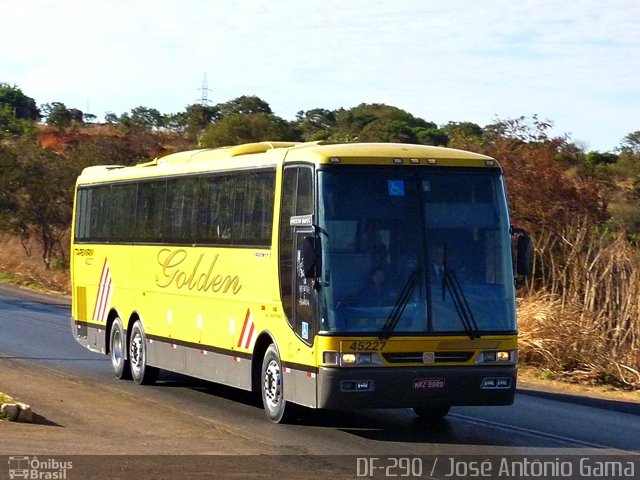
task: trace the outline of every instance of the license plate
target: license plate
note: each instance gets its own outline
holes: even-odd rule
[[[414,379],[414,389],[422,390],[431,389],[437,389],[444,388],[445,383],[444,379],[438,378],[432,378],[428,379]]]

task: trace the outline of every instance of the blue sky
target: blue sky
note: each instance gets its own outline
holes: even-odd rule
[[[107,111],[120,114],[140,105],[172,114],[199,100],[205,73],[212,103],[224,102],[242,95],[256,95],[269,103],[275,114],[292,121],[299,110],[349,108],[364,102],[391,104],[439,125],[452,121],[471,121],[483,126],[498,119],[537,115],[555,122],[555,134],[565,134],[588,150],[612,151],[627,134],[640,129],[640,3],[635,0],[586,0],[562,1],[540,0],[352,0],[178,0],[0,0],[0,82],[16,85],[40,104],[59,101],[102,118]]]

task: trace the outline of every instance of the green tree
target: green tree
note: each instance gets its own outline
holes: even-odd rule
[[[11,86],[6,83],[0,83],[0,107],[7,105],[10,107],[11,112],[16,119],[35,121],[39,120],[40,116],[40,112],[34,99],[25,95],[17,86]]]
[[[201,141],[202,147],[213,147],[228,146],[261,141],[295,141],[300,139],[300,132],[287,122],[281,118],[271,114],[261,113],[247,114],[231,114],[208,126],[202,136]]]
[[[449,140],[448,144],[450,147],[475,151],[482,147],[484,130],[478,125],[471,122],[448,122],[442,129],[447,135]]]
[[[16,118],[15,111],[11,105],[7,104],[0,104],[0,139],[16,137],[20,137],[35,138],[36,134],[36,129],[33,121]]]
[[[5,83],[0,83],[0,139],[7,138],[25,136],[31,138],[35,136],[35,129],[34,122],[39,119],[40,113],[33,99],[25,95],[18,87],[9,85]]]
[[[188,140],[196,141],[207,127],[213,122],[221,118],[220,108],[217,106],[212,106],[196,103],[186,107],[185,111],[182,115],[182,120],[181,122],[186,136]]]
[[[67,108],[65,104],[61,102],[52,102],[54,103],[42,105],[42,109],[46,115],[46,122],[48,125],[58,129],[64,129],[70,127],[73,119],[73,113]]]
[[[326,109],[318,108],[305,111],[299,111],[296,116],[295,124],[301,132],[302,138],[306,141],[327,140],[331,135],[332,130],[336,128],[336,117],[334,112]]]
[[[381,119],[377,119],[364,126],[358,135],[359,141],[366,142],[386,142],[409,143],[417,143],[417,138],[415,133],[407,123],[400,120]]]
[[[268,103],[256,96],[244,96],[244,95],[227,102],[218,104],[216,107],[219,111],[221,117],[237,114],[242,114],[246,115],[263,113],[261,114],[271,114],[273,113]]]
[[[139,107],[133,108],[129,117],[130,126],[135,130],[156,129],[160,129],[164,124],[164,119],[162,114],[157,109],[140,106]]]
[[[618,161],[619,155],[613,153],[607,152],[592,151],[587,154],[585,160],[589,163],[593,165],[601,165],[599,164],[609,165],[614,164]]]
[[[340,109],[335,112],[336,124],[329,139],[339,141],[366,141],[363,139],[380,138],[378,139],[389,138],[404,139],[413,143],[417,143],[417,133],[422,130],[438,129],[436,124],[417,117],[399,108],[382,104],[367,104],[363,103],[348,110]],[[368,132],[364,129],[374,122],[379,122],[370,127]],[[400,127],[400,123],[405,125]],[[361,136],[364,131],[364,137]]]
[[[67,232],[71,219],[74,180],[76,172],[73,166],[62,156],[28,141],[21,141],[2,148],[1,153],[2,170],[7,174],[0,176],[0,190],[2,194],[0,204],[0,212],[1,224],[4,230],[18,235],[23,239],[35,238],[42,244],[42,259],[46,268],[50,268],[53,260],[57,257],[64,260],[64,248],[61,242]]]
[[[415,128],[414,131],[416,138],[416,143],[425,145],[442,146],[446,146],[449,142],[449,136],[444,130],[436,128]]]
[[[110,124],[117,124],[119,120],[118,115],[113,112],[106,112],[104,118],[105,123]]]
[[[635,131],[625,136],[621,144],[621,151],[624,152],[633,154],[640,155],[640,131]]]
[[[92,123],[96,121],[97,117],[96,115],[87,113],[84,113],[83,116],[83,124],[84,122],[88,123]]]

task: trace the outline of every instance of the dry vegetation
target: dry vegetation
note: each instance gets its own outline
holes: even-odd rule
[[[528,294],[519,303],[520,337],[520,354],[523,362],[543,368],[558,378],[589,383],[603,383],[636,389],[640,388],[640,259],[637,249],[632,247],[622,234],[599,233],[585,220],[566,227],[563,232],[543,232],[536,240],[536,257],[538,277],[529,284]]]
[[[34,239],[30,240],[23,246],[17,237],[3,234],[0,238],[0,280],[8,281],[15,284],[40,290],[66,294],[70,293],[70,279],[68,269],[61,265],[55,265],[51,268],[47,269],[41,259],[41,248]]]

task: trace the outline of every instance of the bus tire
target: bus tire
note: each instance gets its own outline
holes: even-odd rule
[[[264,409],[268,419],[275,423],[282,423],[286,422],[287,417],[291,410],[292,405],[284,399],[283,380],[283,372],[278,352],[275,346],[272,343],[266,350],[262,365],[261,374],[261,392]]]
[[[129,361],[131,374],[136,384],[143,385],[153,384],[157,380],[159,372],[158,368],[147,365],[146,340],[144,330],[140,321],[136,321],[132,327],[129,346]]]
[[[126,358],[125,354],[127,350],[126,337],[121,319],[116,316],[111,327],[109,338],[109,354],[113,370],[117,379],[128,380],[132,378],[129,366],[129,362]]]
[[[447,405],[443,406],[436,406],[418,407],[414,407],[413,409],[417,416],[423,421],[429,423],[436,422],[442,420],[449,412],[451,407]]]

